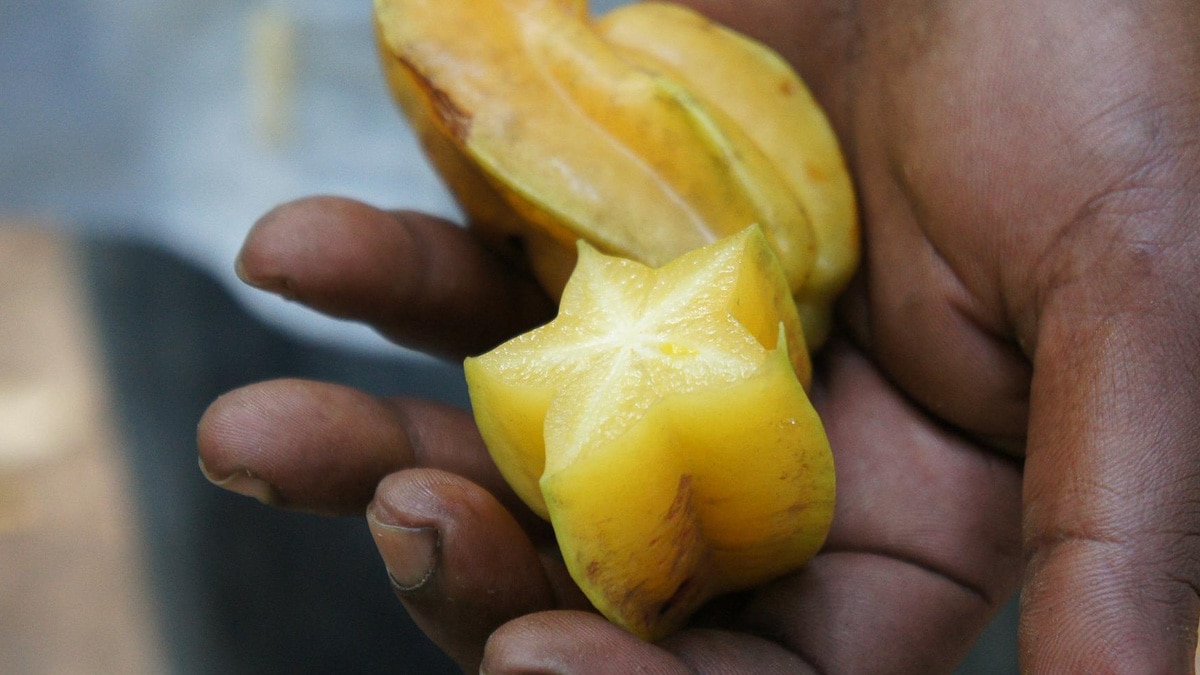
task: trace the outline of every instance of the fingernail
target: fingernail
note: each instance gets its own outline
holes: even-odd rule
[[[288,281],[284,278],[272,276],[253,276],[248,273],[240,256],[235,263],[235,273],[242,282],[254,288],[265,291],[278,294],[290,298],[291,289]]]
[[[245,268],[245,263],[240,252],[235,259],[234,268],[235,273],[239,280],[247,284],[252,286],[256,285],[254,281],[249,276]]]
[[[289,278],[278,274],[273,274],[254,276],[249,273],[242,254],[239,254],[234,263],[234,270],[237,277],[244,283],[257,289],[277,294],[287,299],[294,299],[295,293]]]
[[[428,583],[435,571],[440,537],[435,527],[410,527],[383,523],[371,512],[368,516],[369,525],[390,577],[396,589],[401,592],[417,591]]]
[[[222,488],[241,495],[253,498],[262,503],[269,505],[276,502],[276,491],[271,485],[259,478],[247,469],[243,469],[225,477],[219,477],[209,470],[202,457],[199,461],[200,470],[209,481]]]

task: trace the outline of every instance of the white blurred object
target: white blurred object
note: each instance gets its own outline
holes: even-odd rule
[[[264,7],[250,15],[248,25],[247,81],[250,92],[255,131],[268,147],[279,148],[287,141],[292,130],[298,48],[296,25],[287,13],[276,7]]]
[[[47,465],[65,460],[98,442],[96,431],[105,415],[85,304],[72,273],[70,252],[59,238],[29,225],[0,229],[0,365],[0,533],[27,521],[36,497],[25,493],[26,477]]]
[[[165,150],[155,154],[162,179],[162,211],[151,220],[171,229],[164,238],[184,254],[212,269],[249,307],[276,323],[320,341],[396,353],[396,348],[365,327],[332,320],[241,284],[232,273],[233,261],[251,223],[276,204],[305,195],[334,193],[389,207],[416,209],[459,220],[458,210],[420,152],[419,146],[392,103],[378,69],[368,3],[313,2],[259,3],[213,23],[206,35],[197,28],[190,33],[207,53],[203,66],[179,64],[196,71],[184,82],[165,73],[152,146]]]
[[[0,216],[25,215],[140,238],[162,245],[208,269],[256,313],[285,328],[317,341],[395,354],[398,350],[365,327],[334,320],[244,285],[235,277],[232,265],[246,233],[258,217],[277,204],[309,194],[340,194],[388,207],[416,209],[459,220],[459,211],[425,160],[386,89],[375,52],[370,2],[336,3],[313,0],[278,2],[151,0],[69,0],[59,3],[0,3],[0,61],[24,66],[0,71]]]

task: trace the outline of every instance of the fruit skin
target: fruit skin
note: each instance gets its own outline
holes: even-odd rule
[[[471,401],[482,436],[506,479],[532,508],[551,520],[569,572],[596,607],[614,623],[653,641],[679,628],[702,603],[716,595],[756,586],[802,566],[822,545],[832,519],[835,487],[832,455],[820,421],[805,392],[809,363],[790,352],[805,349],[795,308],[787,296],[784,275],[761,232],[754,228],[690,253],[656,271],[630,261],[610,258],[581,243],[579,265],[564,291],[561,313],[553,322],[464,363]],[[594,362],[587,348],[617,350],[618,356],[644,354],[649,344],[659,351],[626,371],[587,372]],[[727,350],[740,365],[711,379],[688,376],[692,355]],[[628,371],[638,375],[628,389],[616,388],[590,400],[588,376],[621,381]],[[703,316],[658,314],[662,297],[681,307],[702,306]],[[646,375],[652,367],[663,368],[674,388]],[[698,295],[681,301],[671,284]],[[771,300],[773,286],[784,301]],[[636,414],[618,406],[627,401]]]
[[[859,263],[860,251],[857,206],[853,186],[838,141],[828,120],[797,73],[773,50],[711,21],[692,10],[672,3],[644,1],[618,7],[600,18],[595,25],[603,38],[631,60],[676,79],[706,104],[720,111],[764,152],[796,194],[806,210],[815,236],[815,257],[810,275],[795,295],[810,348],[823,343],[830,328],[833,301],[848,284]]]
[[[518,242],[538,279],[556,297],[575,263],[575,241],[581,237],[602,251],[658,266],[688,251],[758,223],[782,261],[791,291],[799,301],[809,343],[819,345],[828,330],[829,305],[857,262],[857,233],[850,181],[826,120],[790,67],[766,48],[683,8],[639,4],[619,9],[598,23],[587,17],[585,2],[569,0],[374,0],[381,59],[392,90],[437,168],[478,230],[499,246]],[[643,33],[656,36],[654,50],[637,49]],[[727,68],[693,68],[708,55]]]
[[[651,641],[678,629],[704,601],[724,593],[754,587],[800,567],[817,553],[829,527],[833,504],[833,466],[825,444],[822,427],[797,380],[789,376],[782,351],[754,376],[726,389],[679,396],[661,402],[609,452],[599,453],[544,478],[541,484],[567,567],[596,607],[615,622]],[[659,461],[649,461],[644,448],[671,448]]]

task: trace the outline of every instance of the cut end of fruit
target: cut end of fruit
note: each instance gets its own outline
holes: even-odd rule
[[[708,597],[766,580],[804,563],[821,545],[832,514],[832,464],[823,430],[795,370],[793,349],[807,362],[804,340],[779,265],[759,228],[755,227],[686,254],[660,268],[602,254],[586,243],[578,244],[579,262],[565,288],[559,314],[553,321],[468,362],[468,384],[479,427],[495,461],[519,495],[552,521],[569,570],[596,607],[613,621],[648,639],[675,629]]]

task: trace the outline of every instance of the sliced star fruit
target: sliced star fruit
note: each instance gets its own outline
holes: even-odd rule
[[[676,630],[704,601],[716,595],[757,585],[802,566],[821,547],[831,522],[834,499],[834,465],[823,427],[805,392],[811,369],[797,312],[781,267],[760,229],[754,228],[685,254],[658,269],[602,253],[580,242],[578,264],[564,290],[559,313],[553,321],[465,363],[472,406],[485,442],[505,478],[530,507],[552,523],[569,572],[597,609],[612,621],[649,640]]]

